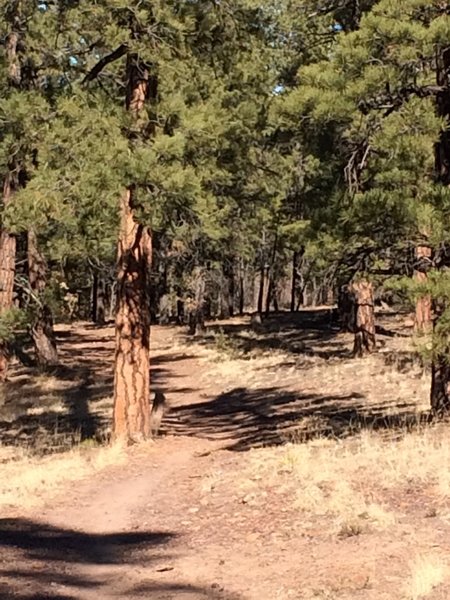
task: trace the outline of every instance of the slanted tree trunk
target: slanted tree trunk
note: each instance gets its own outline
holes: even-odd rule
[[[426,333],[431,331],[432,327],[432,301],[430,293],[420,297],[416,299],[414,330],[418,333]],[[419,283],[425,283],[427,279],[426,263],[430,262],[432,254],[432,249],[428,246],[422,246],[417,247],[415,251],[416,257],[416,267],[414,271],[414,279]]]
[[[260,270],[259,281],[259,285],[257,305],[257,313],[261,315],[263,312],[264,295],[265,287],[265,268],[263,264],[261,264]]]
[[[120,227],[118,249],[117,298],[115,348],[113,433],[115,438],[133,442],[147,438],[150,434],[150,359],[149,355],[150,333],[150,319],[148,286],[152,252],[151,235],[148,228],[138,222],[135,215],[136,208],[133,188],[124,191],[120,199]],[[126,108],[137,119],[149,94],[150,84],[150,75],[149,70],[136,55],[127,55],[127,85]]]
[[[354,356],[359,357],[372,353],[375,349],[376,345],[374,309],[373,287],[372,283],[366,280],[360,280],[352,283],[351,290],[354,296],[356,313],[354,349],[353,350]]]
[[[50,308],[46,302],[44,296],[47,280],[47,265],[44,257],[39,249],[38,240],[36,233],[33,229],[29,229],[27,236],[27,249],[28,271],[29,281],[32,292],[36,299],[36,313],[31,328],[31,333],[35,349],[35,355],[38,365],[45,368],[50,366],[54,366],[58,364],[58,357],[55,337],[53,327],[53,317]]]

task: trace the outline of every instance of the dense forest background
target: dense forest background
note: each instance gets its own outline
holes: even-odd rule
[[[374,304],[415,308],[417,334],[434,333],[427,349],[431,364],[431,406],[438,414],[450,406],[450,190],[450,86],[450,5],[440,0],[261,0],[191,1],[101,0],[0,1],[0,169],[2,184],[0,255],[0,372],[4,380],[12,351],[20,354],[24,328],[34,341],[36,362],[46,368],[59,362],[52,328],[53,320],[91,319],[99,324],[116,319],[115,400],[115,435],[145,438],[149,432],[149,339],[151,322],[187,324],[192,334],[201,334],[206,319],[253,311],[260,320],[269,312],[336,302],[340,326],[355,332],[355,356],[370,353],[376,348]]]

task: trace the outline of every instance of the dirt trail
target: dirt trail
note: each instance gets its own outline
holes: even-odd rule
[[[130,449],[127,465],[106,469],[95,478],[68,486],[61,497],[54,500],[37,514],[30,512],[26,515],[2,520],[0,537],[4,551],[1,559],[0,598],[68,600],[109,600],[115,598],[152,598],[156,600],[220,598],[226,599],[239,598],[214,580],[214,572],[205,572],[202,564],[198,563],[198,573],[189,566],[187,570],[182,566],[186,555],[200,556],[194,546],[190,547],[190,516],[198,510],[200,491],[198,483],[210,467],[212,453],[219,449],[218,443],[194,438],[168,436],[142,447]],[[192,386],[192,375],[200,373],[202,366],[189,355],[165,354],[164,338],[155,337],[154,380],[168,392],[172,406],[190,402],[199,392],[183,383],[186,378]],[[109,331],[88,330],[66,335],[61,352],[66,362],[80,360],[83,371],[90,366],[96,377],[91,379],[90,386],[109,384],[109,374],[105,368],[112,346]],[[100,345],[100,362],[94,359],[91,366],[84,350]],[[81,392],[85,394],[94,391],[83,385]],[[101,334],[102,344],[96,340]]]
[[[202,348],[179,340],[176,330],[154,328],[152,340],[153,353],[152,374],[154,384],[165,391],[172,407],[164,422],[164,436],[151,443],[128,450],[126,463],[106,468],[82,482],[67,484],[62,494],[39,509],[19,510],[0,520],[0,600],[304,600],[385,600],[411,598],[402,592],[412,550],[422,555],[438,550],[450,564],[450,523],[434,509],[424,490],[414,489],[380,498],[395,515],[392,524],[363,533],[352,532],[353,520],[360,517],[358,507],[348,523],[349,535],[337,537],[333,518],[318,506],[301,510],[297,504],[307,480],[295,480],[288,455],[274,448],[267,452],[250,449],[286,441],[285,431],[319,412],[329,425],[340,424],[365,410],[380,414],[382,400],[400,405],[396,394],[402,394],[406,412],[417,400],[410,400],[411,390],[420,397],[423,380],[385,368],[382,355],[366,363],[366,378],[354,377],[361,367],[346,358],[348,339],[330,336],[330,347],[322,345],[324,333],[320,331],[315,355],[266,354],[254,362],[212,362],[214,355],[202,354]],[[104,426],[109,421],[113,343],[111,330],[80,326],[60,329],[59,335],[64,368],[56,377],[35,382],[28,371],[19,366],[10,386],[11,399],[31,398],[41,407],[0,425],[5,440],[17,433],[31,437],[51,431],[55,417],[62,432],[87,424],[85,434]],[[429,600],[449,598],[450,586],[437,588]],[[318,502],[330,502],[325,488],[319,490]],[[258,468],[272,459],[274,467],[266,470]],[[378,487],[369,492],[377,501]],[[243,325],[233,323],[239,336]],[[58,394],[60,409],[52,407]],[[253,338],[242,337],[243,343],[254,342]],[[353,500],[342,491],[344,502]],[[271,338],[255,342],[273,343]],[[61,414],[70,416],[62,422]]]

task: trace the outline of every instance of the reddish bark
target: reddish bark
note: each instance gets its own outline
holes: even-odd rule
[[[373,289],[372,283],[366,280],[360,280],[352,283],[351,288],[354,297],[356,314],[355,325],[354,355],[358,357],[362,357],[373,352],[376,346],[374,308]]]
[[[414,329],[418,333],[428,333],[432,328],[432,301],[430,293],[420,297],[416,301]],[[427,274],[422,265],[423,262],[431,259],[432,253],[432,249],[428,246],[418,246],[415,252],[416,256],[417,266],[414,272],[414,278],[419,283],[425,283],[427,280]]]

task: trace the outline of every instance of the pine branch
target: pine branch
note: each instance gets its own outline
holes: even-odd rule
[[[111,53],[103,57],[89,72],[83,79],[82,84],[85,84],[95,79],[107,65],[119,59],[124,56],[128,52],[128,48],[126,44],[122,44]]]

